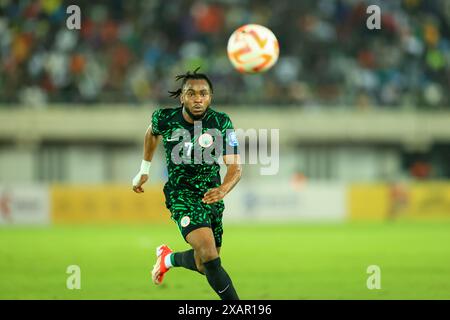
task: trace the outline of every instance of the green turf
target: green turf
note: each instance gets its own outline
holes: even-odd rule
[[[221,254],[224,267],[229,273],[241,298],[250,299],[450,299],[450,223],[403,223],[382,224],[292,225],[225,225],[224,244]],[[185,250],[187,246],[180,236],[175,225],[146,225],[142,226],[90,226],[34,228],[0,228],[0,299],[217,299],[204,278],[197,273],[179,268],[171,270],[166,276],[163,286],[154,286],[150,279],[150,272],[154,259],[154,248],[161,243],[166,243],[176,250]],[[69,265],[79,265],[81,269],[81,290],[67,290],[66,285],[66,270]],[[368,276],[366,270],[369,265],[378,265],[381,269],[381,290],[367,290],[366,283]]]

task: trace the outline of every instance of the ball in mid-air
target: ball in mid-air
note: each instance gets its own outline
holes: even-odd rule
[[[227,51],[229,59],[234,67],[241,73],[257,73],[264,72],[271,68],[276,62],[278,60],[279,52],[279,46],[277,38],[271,30],[263,26],[255,24],[247,24],[234,31],[228,40]]]

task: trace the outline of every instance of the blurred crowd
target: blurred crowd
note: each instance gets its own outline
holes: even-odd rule
[[[166,92],[179,86],[174,79],[176,75],[199,67],[210,76],[215,86],[215,102],[219,104],[286,105],[309,107],[317,106],[363,108],[424,108],[433,109],[450,108],[450,0],[388,0],[384,1],[342,0],[260,0],[185,1],[145,0],[75,1],[81,10],[81,30],[69,30],[66,26],[66,8],[73,3],[61,0],[12,1],[0,0],[0,104],[44,105],[48,103],[103,103],[162,104],[175,103]],[[280,58],[276,66],[265,74],[241,75],[233,69],[227,58],[226,47],[228,38],[236,28],[247,23],[259,23],[272,29],[280,43]],[[368,14],[365,9],[373,3],[381,7],[381,30],[369,30],[366,25]]]

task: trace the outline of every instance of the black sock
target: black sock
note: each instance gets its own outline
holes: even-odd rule
[[[191,249],[186,251],[173,253],[173,257],[172,262],[173,266],[176,267],[180,266],[191,270],[196,271],[202,274],[197,268],[195,261],[194,255],[194,251],[195,250]]]
[[[220,297],[223,300],[239,300],[239,298],[232,283],[231,279],[227,273],[221,265],[220,257],[216,258],[203,264],[205,268],[205,274],[210,285]]]

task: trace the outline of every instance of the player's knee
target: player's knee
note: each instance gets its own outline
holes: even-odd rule
[[[195,264],[198,272],[204,275],[205,274],[204,270],[205,271],[200,254],[200,251],[202,251],[198,249],[193,252],[195,252],[194,254]]]
[[[204,275],[205,274],[204,270],[205,272],[204,265],[201,263],[196,263],[196,265],[198,272],[199,272]]]
[[[209,261],[216,259],[218,256],[217,250],[213,247],[211,248],[203,248],[199,250],[199,256],[202,264]]]

